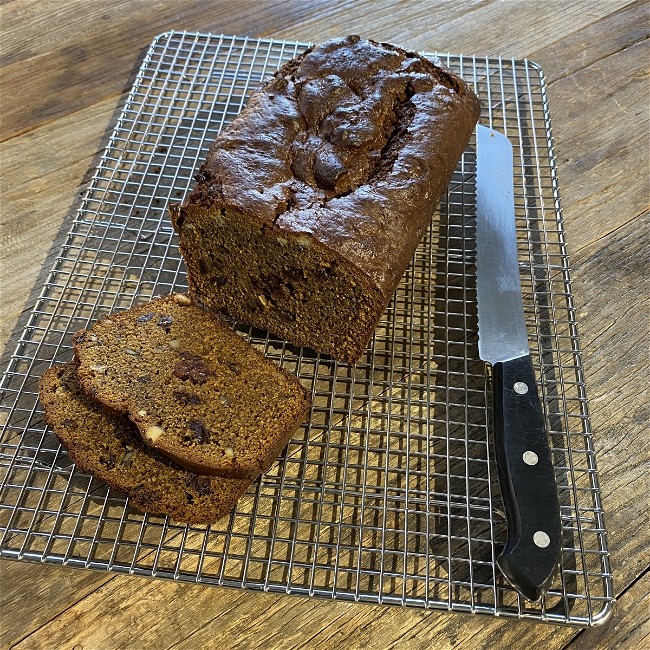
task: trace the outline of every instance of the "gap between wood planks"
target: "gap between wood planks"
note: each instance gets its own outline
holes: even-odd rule
[[[570,252],[569,256],[572,261],[588,248],[596,246],[604,240],[614,235],[615,235],[638,219],[640,219],[648,213],[648,210],[640,210],[637,214],[625,221],[619,224],[611,230],[600,235],[595,239],[578,247]],[[553,277],[556,277],[560,274],[557,274]]]

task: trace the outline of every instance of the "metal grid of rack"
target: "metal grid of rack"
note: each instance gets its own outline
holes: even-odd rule
[[[436,215],[361,361],[354,367],[294,347],[263,332],[233,324],[251,343],[300,378],[315,402],[309,424],[298,431],[278,462],[248,490],[229,518],[207,527],[187,526],[132,510],[125,497],[77,470],[44,422],[37,397],[39,375],[50,365],[71,359],[70,335],[107,313],[186,286],[184,268],[166,211],[167,202],[182,200],[212,139],[241,109],[252,89],[267,75],[308,45],[304,43],[171,31],[154,39],[65,242],[1,382],[3,432],[0,442],[0,554],[5,557],[278,592],[493,615],[584,626],[602,623],[612,609],[612,586],[562,221],[544,77],[532,62],[473,56],[430,55],[460,74],[474,87],[484,106],[481,121],[507,133],[515,151],[515,194],[521,275],[528,330],[551,442],[559,487],[564,535],[561,572],[541,603],[524,602],[501,577],[494,562],[506,537],[489,428],[489,374],[478,357],[475,278],[474,143],[470,143]]]

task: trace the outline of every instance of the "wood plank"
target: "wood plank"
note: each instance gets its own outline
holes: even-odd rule
[[[175,28],[317,40],[352,32],[404,43],[415,48],[499,54],[505,56],[523,57],[550,37],[565,34],[586,25],[626,4],[625,0],[611,0],[605,5],[595,5],[587,0],[571,3],[570,10],[559,11],[565,2],[557,0],[545,4],[527,3],[519,5],[515,25],[508,3],[480,1],[465,3],[400,4],[400,21],[391,21],[395,4],[317,2],[311,1],[220,3],[206,2],[188,4],[172,0],[156,3],[156,20],[152,22],[150,3],[81,3],[77,6],[72,5],[62,12],[30,7],[28,28],[23,21],[11,20],[4,32],[8,44],[1,76],[7,88],[20,88],[21,101],[16,101],[13,93],[4,93],[0,100],[0,139],[6,139],[50,120],[121,92],[134,67],[134,63],[157,33]],[[484,27],[506,21],[510,27],[506,33]],[[45,33],[62,39],[62,43],[42,37],[44,20],[49,24]],[[436,28],[423,31],[433,17],[440,22]],[[28,56],[20,55],[22,48],[26,48]],[[467,31],[468,19],[473,30]],[[78,36],[70,46],[72,35]],[[281,27],[289,21],[292,27]]]
[[[650,572],[645,572],[618,600],[612,618],[605,626],[584,630],[567,646],[566,650],[633,650],[640,650],[644,648],[650,648]]]
[[[104,586],[83,605],[86,610],[100,609],[91,619],[84,617],[85,624],[95,623],[84,633],[81,624],[65,634],[66,648],[79,642],[86,647],[118,648],[146,642],[152,648],[212,648],[221,643],[227,648],[243,647],[232,643],[240,629],[248,629],[244,647],[280,647],[298,650],[307,644],[315,650],[345,646],[349,648],[468,648],[493,648],[496,642],[518,642],[522,630],[530,629],[536,640],[532,647],[563,647],[556,643],[577,633],[576,638],[566,646],[567,650],[608,650],[613,647],[630,650],[643,647],[648,638],[648,600],[650,592],[649,574],[645,573],[618,601],[613,618],[607,625],[578,633],[570,629],[461,616],[420,612],[408,612],[398,609],[335,603],[321,603],[312,600],[147,581],[134,578],[119,577]],[[136,583],[141,597],[137,603],[127,603],[107,626],[104,622],[110,603],[115,601],[120,582]],[[187,619],[178,614],[190,601],[195,615],[200,619],[195,631],[188,630]],[[305,636],[305,623],[322,615],[321,608],[328,608],[327,622]],[[48,648],[46,636],[33,635],[16,647]],[[64,574],[93,575],[88,572],[60,571]],[[133,620],[149,620],[145,630]],[[392,629],[397,632],[386,637],[386,631]],[[151,615],[162,610],[165,616]],[[100,632],[108,626],[110,633]],[[130,615],[124,615],[127,606]]]
[[[380,41],[389,41],[418,50],[435,49],[434,42],[425,28],[433,22],[440,25],[461,20],[476,10],[493,4],[494,0],[470,0],[460,3],[451,3],[438,0],[425,3],[412,2],[408,3],[387,2],[379,3],[372,0],[364,0],[345,7],[337,8],[325,22],[319,14],[307,18],[301,22],[288,25],[277,31],[275,37],[297,40],[306,40],[317,42],[347,34],[357,34]],[[399,20],[394,20],[396,11],[399,11]]]
[[[323,25],[318,16],[305,19],[300,25],[293,25],[277,32],[278,36],[285,38],[298,38],[323,39],[346,33],[357,33],[382,40],[389,40],[422,50],[487,55],[522,58],[551,41],[573,32],[629,4],[629,0],[613,0],[607,3],[574,2],[569,6],[561,0],[548,0],[543,3],[526,2],[522,3],[492,1],[469,3],[450,3],[463,10],[455,16],[443,13],[428,4],[409,3],[399,7],[400,21],[393,20],[397,3],[379,3],[370,11],[366,11],[361,2],[360,12],[355,5],[341,14],[339,21]],[[502,30],[494,26],[508,26]]]
[[[650,32],[647,21],[650,16],[650,7],[645,0],[638,0],[576,31],[571,32],[556,41],[544,43],[541,49],[530,53],[528,57],[542,66],[548,85],[562,78],[569,76],[577,71],[590,67],[599,60],[610,56],[640,41],[647,39]]]
[[[76,646],[110,648],[146,647],[164,649],[281,647],[289,650],[339,648],[468,648],[493,649],[495,641],[510,643],[524,635],[531,650],[560,647],[577,632],[572,629],[484,618],[432,613],[367,605],[321,601],[299,597],[288,597],[130,578],[116,577],[44,627],[39,629],[15,646],[16,650]],[[189,608],[193,616],[186,616]]]
[[[150,0],[134,3],[128,0],[68,0],[64,3],[53,0],[16,0],[0,5],[0,17],[5,35],[0,44],[0,67],[61,51],[80,50],[79,43],[86,43],[90,49],[95,41],[106,41],[115,36],[128,39],[134,45],[133,54],[157,34],[170,29],[184,29],[191,30],[208,29],[215,33],[247,34],[254,35],[281,25],[299,22],[305,17],[317,14],[326,20],[329,12],[345,10],[351,1],[338,2],[331,0],[241,0],[235,4],[222,0],[196,0],[190,4],[178,0]],[[99,42],[97,48],[112,48],[111,44]],[[119,76],[119,70],[114,68],[112,76]]]
[[[650,374],[650,359],[647,351],[650,317],[650,297],[646,289],[650,280],[646,254],[650,246],[650,213],[646,213],[576,256],[573,265],[573,275],[581,289],[582,300],[578,308],[584,363],[597,458],[611,554],[618,590],[622,589],[648,568],[647,550],[650,545],[650,534],[646,526],[639,527],[639,523],[650,520],[650,505],[646,496],[650,491],[650,442],[645,425],[650,419],[647,378]],[[613,292],[626,296],[623,303],[612,299]]]
[[[61,3],[54,0],[44,3],[36,1],[24,4],[27,21],[6,9],[7,24],[3,24],[4,37],[2,81],[5,88],[14,88],[17,92],[4,92],[0,97],[0,139],[4,140],[42,124],[122,93],[132,77],[136,63],[143,55],[155,35],[171,29],[183,29],[255,35],[269,33],[286,22],[300,20],[303,15],[325,12],[336,4],[335,0],[298,0],[258,2],[254,0],[234,3],[204,1],[189,3],[173,0],[134,3],[127,0],[91,2],[76,0],[60,9]]]
[[[557,81],[550,86],[549,92],[558,163],[561,167],[560,184],[571,251],[575,251],[625,223],[649,207],[650,179],[648,174],[630,172],[649,168],[650,158],[647,142],[650,119],[647,109],[648,97],[648,72],[646,64],[650,50],[650,41],[641,40]],[[626,71],[620,74],[612,74],[614,70]],[[624,114],[630,119],[619,119]]]
[[[84,0],[66,4],[64,11],[53,11],[60,3],[50,2],[49,6],[33,0],[25,10],[26,15],[20,20],[7,11],[7,19],[2,75],[6,87],[21,88],[21,102],[16,102],[12,92],[0,97],[0,110],[3,117],[0,129],[0,139],[5,139],[68,113],[76,111],[123,91],[136,63],[156,34],[171,29],[187,29],[260,36],[275,34],[280,26],[287,23],[300,24],[304,17],[314,17],[318,26],[331,17],[330,25],[339,25],[338,17],[350,11],[350,2],[290,0],[286,2],[260,2],[248,0],[236,4],[225,2],[199,2],[188,5],[177,0],[157,1],[156,20],[151,21],[151,3],[131,3],[126,0],[116,3],[103,1],[90,4]],[[367,2],[354,5],[354,10],[362,15],[372,14],[373,6]],[[423,7],[416,4],[414,22],[422,20]],[[446,4],[439,0],[429,8],[443,10]],[[466,9],[455,7],[452,14],[456,16]],[[310,38],[319,39],[321,35],[316,30]],[[40,38],[47,22],[46,38]]]
[[[76,602],[80,601],[109,580],[110,576],[96,572],[76,570],[35,563],[26,564],[7,560],[0,560],[0,581],[2,585],[0,592],[0,647],[9,648],[62,612]]]

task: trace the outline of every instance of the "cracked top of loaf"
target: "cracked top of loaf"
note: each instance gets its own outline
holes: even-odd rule
[[[319,242],[353,264],[381,289],[391,293],[402,275],[468,141],[480,111],[478,100],[470,88],[457,76],[416,53],[390,45],[350,36],[321,43],[284,65],[253,94],[241,114],[218,136],[197,176],[197,183],[186,204],[232,211],[285,231],[311,235]]]

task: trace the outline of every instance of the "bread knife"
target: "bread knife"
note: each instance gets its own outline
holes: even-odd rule
[[[526,599],[537,601],[546,593],[555,575],[561,554],[561,516],[554,468],[527,337],[519,272],[514,201],[513,168],[513,149],[508,137],[480,124],[477,129],[476,224],[479,357],[492,366],[493,435],[500,487],[506,516],[507,540],[496,562],[507,581]]]

